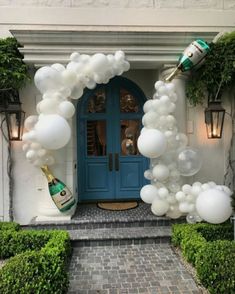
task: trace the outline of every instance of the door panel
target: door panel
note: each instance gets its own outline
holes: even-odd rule
[[[110,81],[109,84],[99,86],[94,90],[88,90],[84,96],[79,106],[80,110],[78,114],[78,126],[79,130],[78,147],[79,185],[79,201],[103,200],[139,199],[139,192],[141,188],[146,182],[143,176],[144,171],[148,165],[148,160],[139,153],[137,146],[137,140],[140,132],[142,115],[142,109],[145,99],[144,95],[136,85],[124,78],[118,77]]]

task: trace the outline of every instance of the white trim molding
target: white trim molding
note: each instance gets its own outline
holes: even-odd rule
[[[68,63],[70,54],[75,51],[84,54],[93,54],[99,52],[106,54],[113,53],[117,50],[124,50],[128,60],[131,64],[131,68],[140,69],[153,69],[160,68],[165,64],[175,64],[181,52],[194,40],[198,38],[202,38],[206,41],[210,42],[217,35],[218,31],[212,32],[132,32],[128,31],[124,32],[121,31],[117,32],[80,31],[48,30],[29,30],[15,29],[10,31],[22,45],[21,51],[24,55],[24,61],[29,64],[39,67],[49,64],[56,63],[60,63],[64,64]]]

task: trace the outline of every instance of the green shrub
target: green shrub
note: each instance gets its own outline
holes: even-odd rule
[[[235,242],[228,241],[222,240],[223,241],[218,240],[220,241],[208,242],[206,246],[198,251],[196,262],[196,268],[198,276],[205,287],[213,294],[235,294]]]
[[[0,222],[0,231],[3,230],[8,230],[19,231],[20,227],[20,225],[14,222]]]
[[[17,232],[12,230],[10,231],[0,231],[4,239],[5,243],[0,241],[0,246],[2,246],[4,257],[14,255],[0,271],[0,293],[8,294],[12,293],[19,294],[38,293],[42,294],[66,293],[68,289],[68,278],[67,269],[68,259],[71,253],[71,247],[68,233],[64,231],[21,231]]]
[[[7,258],[26,251],[29,250],[39,250],[47,243],[51,236],[51,233],[46,231],[38,231],[34,230],[26,231],[15,231],[7,230],[5,231],[0,231],[0,258]]]
[[[218,225],[203,223],[198,224],[177,224],[173,226],[172,241],[173,245],[181,247],[183,256],[196,267],[197,273],[203,285],[213,294],[235,294],[235,242],[231,241],[233,237],[233,228],[232,224],[226,223]]]

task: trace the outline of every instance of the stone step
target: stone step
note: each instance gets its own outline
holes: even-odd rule
[[[73,247],[90,246],[109,246],[121,245],[144,244],[152,244],[169,243],[171,236],[171,226],[160,226],[156,227],[150,226],[152,227],[137,227],[115,228],[106,228],[83,230],[85,229],[74,230],[70,230],[69,233],[72,243]]]
[[[29,229],[42,230],[50,229],[71,230],[85,230],[90,229],[113,228],[124,228],[147,227],[170,226],[173,224],[185,222],[185,218],[180,218],[175,220],[164,217],[153,218],[155,219],[122,219],[100,220],[78,220],[50,222],[37,222],[33,221],[28,225],[22,225],[22,229]]]

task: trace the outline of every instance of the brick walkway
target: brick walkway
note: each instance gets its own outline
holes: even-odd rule
[[[127,294],[131,293],[136,294],[140,293],[163,294],[197,294],[201,293],[190,274],[186,270],[172,250],[169,244],[146,244],[144,245],[131,245],[109,246],[88,247],[74,248],[73,254],[70,266],[70,288],[69,293],[84,294]]]

